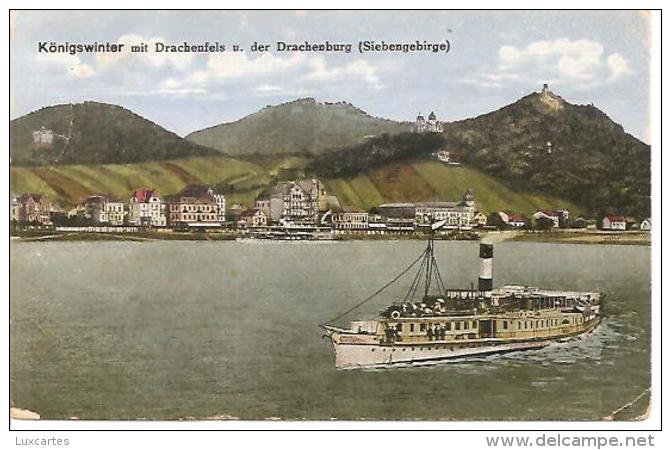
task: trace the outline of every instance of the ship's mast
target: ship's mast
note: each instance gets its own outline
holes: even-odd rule
[[[445,288],[434,253],[435,239],[435,231],[444,225],[445,220],[437,222],[432,222],[430,227],[429,236],[425,253],[425,262],[420,266],[420,270],[426,270],[425,277],[425,282],[424,297],[428,296],[434,275],[436,279],[437,286],[441,294],[445,292]]]
[[[435,262],[434,255],[434,228],[432,222],[430,229],[429,238],[427,243],[426,256],[426,268],[425,290],[424,294],[425,298],[428,295],[431,283],[434,267],[436,271],[438,266],[433,266]]]
[[[371,295],[358,303],[349,309],[328,321],[323,323],[322,326],[331,323],[342,318],[370,301],[410,271],[416,264],[421,263],[418,270],[405,297],[402,302],[412,301],[421,283],[422,275],[425,277],[425,283],[424,296],[427,296],[434,277],[435,275],[437,286],[441,294],[445,294],[445,288],[434,254],[434,236],[435,230],[443,226],[446,221],[438,222],[432,222],[430,230],[429,237],[426,249],[405,269],[389,282]]]

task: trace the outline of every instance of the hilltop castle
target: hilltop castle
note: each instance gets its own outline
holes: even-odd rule
[[[414,128],[414,132],[418,133],[433,132],[443,132],[443,127],[442,122],[436,120],[436,115],[432,111],[428,117],[428,121],[424,119],[421,113],[417,116]]]
[[[550,91],[547,83],[544,83],[540,95],[540,101],[551,109],[555,111],[561,110],[564,106],[561,98],[556,95],[551,91]]]

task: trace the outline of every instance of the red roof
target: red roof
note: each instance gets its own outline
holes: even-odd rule
[[[626,220],[624,216],[614,215],[609,215],[607,216],[606,216],[610,222],[626,222]]]
[[[256,213],[260,211],[258,208],[254,208],[252,209],[248,209],[244,211],[240,214],[243,217],[251,217],[255,215]]]
[[[555,211],[546,210],[542,210],[541,212],[548,216],[552,216],[552,217],[560,215]]]
[[[509,216],[509,222],[525,222],[527,221],[526,217],[520,214],[512,214],[510,215]]]
[[[177,195],[178,198],[187,197],[203,198],[207,197],[211,197],[211,191],[209,186],[205,185],[188,185],[181,191]]]
[[[133,192],[131,199],[139,203],[143,203],[149,200],[154,197],[158,197],[159,196],[158,192],[153,189],[144,188],[138,189]]]

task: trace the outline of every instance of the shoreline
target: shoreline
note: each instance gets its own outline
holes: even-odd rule
[[[590,245],[651,245],[651,236],[649,232],[633,231],[614,232],[597,230],[564,230],[545,232],[521,231],[514,230],[500,231],[478,231],[460,232],[434,237],[438,241],[475,241],[480,240],[493,243],[506,242],[522,242],[555,243]],[[74,241],[128,241],[135,242],[158,241],[235,241],[239,239],[257,240],[261,242],[281,242],[286,241],[281,239],[256,239],[244,234],[231,232],[182,232],[150,231],[127,233],[66,232],[49,230],[39,231],[30,230],[17,232],[10,234],[10,240],[16,242],[51,242]],[[353,234],[334,235],[332,239],[287,240],[287,242],[327,242],[372,241],[425,240],[427,235],[414,233],[393,235],[395,234],[379,235]]]

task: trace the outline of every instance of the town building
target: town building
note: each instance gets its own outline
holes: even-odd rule
[[[319,213],[328,209],[329,202],[321,182],[316,179],[305,179],[279,183],[267,193],[262,194],[256,201],[255,206],[264,211],[272,223],[283,223],[287,225],[308,225],[313,226],[319,222]]]
[[[333,213],[331,219],[332,230],[337,233],[368,232],[368,223],[369,213],[350,209],[345,209],[342,211]]]
[[[432,154],[434,158],[443,163],[448,165],[459,166],[462,164],[452,158],[451,157],[450,152],[446,150],[440,150]]]
[[[14,194],[10,194],[10,221],[17,222],[20,220],[21,206],[18,195]]]
[[[420,112],[418,116],[417,116],[414,127],[414,132],[418,133],[435,132],[443,132],[443,126],[442,122],[438,121],[434,112],[431,112],[426,121]]]
[[[376,208],[375,208],[380,215],[389,218],[396,218],[413,219],[414,221],[415,215],[415,205],[412,203],[386,203],[380,205]]]
[[[640,230],[645,231],[650,231],[651,229],[651,219],[649,218],[645,218],[647,219],[642,220],[640,224]]]
[[[163,227],[167,225],[166,212],[166,205],[162,201],[158,192],[154,189],[142,188],[134,191],[129,200],[126,221],[129,225],[142,226]]]
[[[258,198],[255,202],[255,209],[258,209],[262,211],[265,215],[268,221],[270,221],[271,212],[271,208],[270,206],[271,202],[269,197],[260,197],[262,198]]]
[[[379,214],[373,214],[369,213],[368,220],[368,234],[382,235],[386,234],[387,228],[387,218]]]
[[[221,227],[226,221],[225,199],[223,195],[215,193],[211,187],[204,185],[189,185],[170,199],[168,209],[168,222],[170,226],[196,228]]]
[[[528,225],[528,221],[526,217],[520,214],[510,214],[508,217],[508,225],[512,228],[526,228]]]
[[[475,212],[473,222],[474,220],[474,225],[477,226],[482,227],[487,225],[487,215],[480,211]]]
[[[588,219],[582,216],[580,216],[575,219],[573,226],[575,228],[587,228],[589,222]]]
[[[18,196],[12,196],[11,201],[11,219],[21,223],[34,224],[45,226],[51,224],[51,219],[50,215],[51,207],[47,194],[39,193],[24,193]]]
[[[552,221],[552,227],[557,229],[560,225],[560,215],[558,212],[549,210],[539,210],[532,215],[532,223],[535,227],[540,219],[547,219]]]
[[[512,228],[524,228],[528,226],[528,219],[524,216],[520,214],[514,213],[509,213],[505,211],[499,211],[497,214],[500,218],[503,223]]]
[[[257,208],[253,208],[242,212],[239,217],[238,223],[238,227],[243,228],[258,228],[267,227],[268,223],[268,219],[264,211]]]
[[[627,222],[625,216],[615,215],[608,215],[603,218],[602,223],[602,229],[605,230],[622,231],[626,230],[627,226]]]
[[[476,211],[474,194],[471,188],[464,193],[461,202],[423,202],[414,204],[415,214],[415,222],[419,225],[427,225],[433,222],[447,220],[443,228],[450,229],[468,229],[475,226],[475,215]]]
[[[84,201],[84,217],[95,224],[102,224],[116,226],[124,225],[125,214],[124,207],[124,203],[117,201],[106,195],[99,194],[90,196]]]

